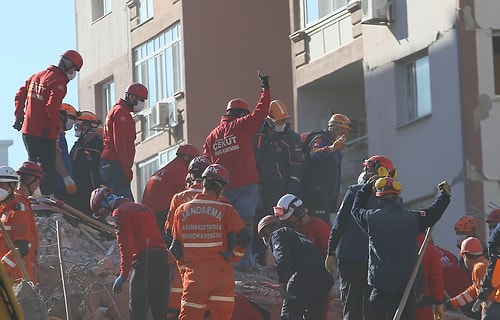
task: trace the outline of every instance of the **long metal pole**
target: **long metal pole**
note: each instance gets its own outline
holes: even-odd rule
[[[63,263],[63,257],[61,245],[60,229],[59,225],[59,221],[57,219],[56,223],[56,227],[57,243],[59,259],[61,278],[63,293],[65,306],[66,318],[67,320],[71,320],[71,316],[69,306],[66,287],[65,275]]]

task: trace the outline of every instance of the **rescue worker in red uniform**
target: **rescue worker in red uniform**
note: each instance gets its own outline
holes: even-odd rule
[[[78,114],[74,128],[75,135],[78,139],[74,144],[70,152],[70,158],[72,166],[73,178],[77,186],[78,192],[70,198],[71,205],[77,209],[92,216],[89,204],[89,200],[91,192],[102,184],[102,181],[99,170],[99,161],[103,148],[103,143],[102,138],[98,135],[97,130],[101,122],[95,114],[89,111],[83,111]]]
[[[203,146],[203,155],[213,163],[219,163],[227,169],[231,177],[231,182],[226,186],[224,194],[230,201],[247,226],[249,233],[253,235],[254,217],[258,200],[258,187],[259,177],[254,156],[253,137],[268,114],[271,97],[270,90],[270,76],[263,76],[259,74],[262,89],[259,102],[253,112],[249,112],[249,105],[243,100],[238,98],[230,100],[227,105],[226,112],[219,124],[207,137]],[[252,268],[252,249],[250,245],[237,267],[242,271],[250,272]]]
[[[311,320],[322,319],[324,310],[333,281],[331,276],[324,267],[324,256],[316,246],[302,234],[290,228],[283,226],[279,219],[271,215],[267,215],[258,222],[258,234],[266,245],[270,247],[277,264],[277,270],[280,287],[280,293],[284,300],[281,311],[281,320],[296,320],[300,319]]]
[[[193,200],[179,206],[175,212],[172,230],[173,239],[170,250],[180,265],[184,265],[183,278],[183,290],[179,320],[203,319],[207,310],[213,319],[222,320],[230,320],[234,309],[234,277],[231,263],[236,262],[242,257],[252,238],[241,218],[231,205],[218,200],[223,191],[225,185],[229,184],[229,173],[221,164],[212,164],[206,168],[202,175],[203,179],[203,192],[195,196]]]
[[[117,242],[120,250],[120,273],[113,285],[113,292],[116,294],[120,293],[131,269],[132,271],[129,283],[129,306],[130,320],[146,320],[150,306],[153,320],[164,320],[166,316],[167,302],[169,298],[170,282],[168,256],[168,251],[158,229],[155,216],[151,209],[114,193],[107,186],[101,186],[93,191],[90,198],[90,207],[96,218],[106,218],[110,213],[115,226]]]
[[[122,195],[134,201],[131,189],[131,181],[133,177],[132,167],[134,162],[135,152],[135,146],[134,142],[136,137],[135,123],[132,117],[131,112],[137,113],[143,110],[145,101],[148,97],[148,89],[142,83],[132,83],[125,89],[125,97],[119,99],[107,115],[104,127],[103,140],[103,150],[100,161],[100,173],[105,185],[109,186],[116,194]]]
[[[199,156],[199,150],[194,146],[190,144],[181,144],[176,152],[176,157],[152,175],[145,187],[142,198],[142,203],[152,209],[156,213],[157,222],[163,236],[165,236],[164,228],[168,212],[172,197],[177,193],[185,190],[185,177],[188,172],[188,166],[192,159]]]
[[[39,233],[34,220],[34,215],[31,209],[31,203],[28,198],[39,187],[40,183],[43,179],[43,173],[40,167],[33,162],[24,162],[16,172],[11,167],[0,167],[0,207],[1,219],[10,237],[14,244],[19,250],[24,261],[28,275],[33,284],[38,285],[38,263]],[[0,250],[1,262],[5,269],[8,275],[16,281],[24,277],[12,251],[11,252],[2,236],[0,236]]]
[[[15,96],[15,122],[13,127],[17,130],[22,132],[24,145],[27,151],[29,160],[40,164],[45,176],[41,188],[43,194],[48,195],[53,194],[54,181],[56,173],[55,161],[56,153],[56,142],[59,131],[59,109],[67,91],[67,83],[74,78],[83,65],[83,59],[77,51],[67,50],[61,56],[57,66],[51,65],[47,69],[33,75],[20,87]]]
[[[171,230],[174,220],[174,215],[177,208],[184,203],[192,200],[195,195],[202,193],[203,189],[202,184],[202,173],[210,164],[209,160],[201,156],[196,157],[189,163],[188,170],[189,179],[192,183],[189,188],[181,192],[175,194],[172,198],[168,215],[165,224],[166,242],[169,247],[172,240],[172,230]],[[167,319],[177,319],[180,312],[181,300],[183,287],[180,270],[184,271],[184,266],[179,264],[179,268],[175,267],[173,271],[173,277],[171,282],[169,302],[168,303],[168,311]],[[171,264],[175,264],[174,260]]]

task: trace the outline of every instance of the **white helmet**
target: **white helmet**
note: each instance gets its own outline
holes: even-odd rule
[[[291,217],[294,213],[300,217],[301,217],[305,214],[305,210],[303,207],[303,202],[296,196],[292,194],[286,194],[281,197],[278,201],[277,205],[273,208],[275,216],[281,220],[285,220]]]
[[[18,182],[18,176],[15,170],[12,168],[8,166],[0,166],[0,182],[10,183],[14,182]]]

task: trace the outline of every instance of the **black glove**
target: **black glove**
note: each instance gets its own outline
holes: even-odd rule
[[[29,250],[29,242],[26,240],[15,240],[17,241],[13,241],[15,245],[16,246],[23,257],[27,255]]]
[[[439,192],[445,193],[447,196],[451,196],[451,186],[446,181],[442,181],[442,182],[438,184],[438,188]]]
[[[271,76],[263,75],[262,76],[258,70],[258,76],[261,82],[261,87],[265,89],[269,89],[270,88],[270,84]]]
[[[13,128],[17,130],[18,131],[20,131],[22,127],[24,121],[24,117],[18,117],[15,122],[13,126]]]

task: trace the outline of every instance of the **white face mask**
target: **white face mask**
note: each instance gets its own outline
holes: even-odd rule
[[[364,171],[362,171],[358,177],[358,181],[357,179],[358,184],[364,184],[365,182],[366,172]]]
[[[468,237],[467,235],[463,235],[459,234],[458,236],[457,234],[457,247],[459,248],[461,247],[461,243]]]
[[[2,188],[0,188],[0,202],[5,200],[9,195],[9,192],[5,190]]]
[[[72,119],[68,119],[70,118],[66,119],[65,127],[65,131],[72,129],[74,124],[74,120]]]
[[[133,107],[133,111],[136,113],[142,111],[144,108],[145,102],[143,101],[137,101],[137,105],[136,105]]]
[[[273,130],[276,132],[280,132],[280,133],[284,131],[286,127],[286,123],[280,125],[276,124],[275,125],[275,126]]]
[[[66,73],[67,77],[69,81],[73,80],[76,76],[76,70],[73,69],[71,73]]]
[[[38,197],[42,196],[42,194],[40,189],[39,187],[33,191],[32,196],[34,197]]]

